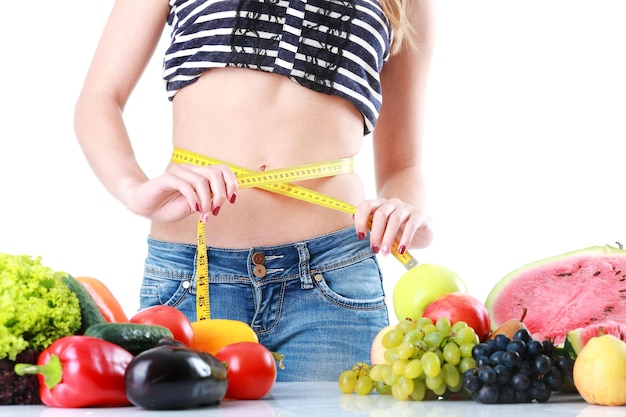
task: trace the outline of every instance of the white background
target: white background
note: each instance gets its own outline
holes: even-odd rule
[[[422,263],[439,263],[456,271],[465,280],[470,293],[484,300],[495,283],[512,270],[529,262],[579,248],[626,240],[625,142],[626,136],[626,3],[622,0],[569,0],[481,1],[447,0],[438,2],[436,50],[429,83],[424,156],[432,216],[437,236],[429,249],[411,252]],[[46,265],[78,275],[92,275],[106,283],[130,315],[136,310],[148,228],[147,220],[136,217],[109,196],[90,171],[75,140],[72,125],[73,106],[96,43],[114,0],[37,0],[4,4],[0,29],[2,109],[0,113],[0,252],[41,255]],[[126,116],[138,157],[148,174],[157,174],[170,156],[169,106],[161,79],[162,43],[127,109]],[[389,301],[395,283],[404,269],[393,257],[381,258]],[[358,168],[370,184],[370,138],[365,138],[364,154],[358,158]]]

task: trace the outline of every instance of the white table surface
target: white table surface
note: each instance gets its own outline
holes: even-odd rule
[[[439,401],[396,401],[390,396],[381,396],[374,394],[368,396],[346,395],[340,392],[335,382],[326,383],[277,383],[268,396],[262,400],[250,401],[226,401],[217,406],[189,410],[167,411],[149,411],[134,407],[111,408],[73,409],[54,408],[42,406],[0,406],[0,417],[117,417],[131,416],[190,417],[234,417],[239,416],[262,417],[291,417],[312,416],[333,417],[337,416],[398,417],[496,417],[514,417],[518,416],[531,417],[564,417],[568,416],[585,417],[626,417],[626,406],[618,407],[595,406],[587,404],[578,394],[555,393],[549,402],[542,404],[535,403],[525,404],[485,405],[470,400],[460,401],[443,400]]]

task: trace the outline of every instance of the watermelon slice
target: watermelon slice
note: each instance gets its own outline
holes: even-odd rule
[[[626,323],[626,249],[606,245],[581,249],[531,263],[514,270],[499,281],[490,292],[485,302],[494,328],[511,319],[519,319],[525,307],[527,312],[523,322],[534,337],[540,340],[551,339],[556,345],[563,345],[568,331],[607,320],[613,320],[620,323]]]
[[[616,336],[621,340],[626,340],[626,324],[614,321],[615,320],[607,320],[602,322],[588,325],[588,326],[572,330],[567,333],[564,345],[564,350],[572,359],[576,358],[582,349],[591,338],[602,335],[609,334]]]

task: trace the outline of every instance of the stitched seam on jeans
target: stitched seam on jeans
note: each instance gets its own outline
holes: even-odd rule
[[[292,274],[288,275],[283,275],[272,277],[270,277],[266,276],[254,281],[259,285],[263,285],[277,283],[286,282],[294,280],[300,280],[300,275],[298,274]]]
[[[311,273],[322,273],[330,271],[359,263],[367,259],[374,257],[373,253],[367,251],[363,251],[358,254],[352,257],[341,260],[341,261],[323,265],[319,267],[311,269]]]
[[[368,310],[366,311],[378,310],[386,306],[385,300],[385,296],[381,297],[381,301],[362,303],[364,302],[356,302],[348,304],[345,302],[339,301],[329,295],[328,291],[320,287],[320,282],[315,282],[316,288],[317,286],[323,298],[330,302],[330,303],[343,308],[354,310]]]
[[[148,268],[144,268],[144,275],[153,275],[158,277],[169,278],[180,278],[180,280],[190,279],[194,275],[191,273],[185,273],[187,272],[179,273],[160,269]]]
[[[257,334],[259,335],[268,333],[277,327],[279,323],[282,313],[284,301],[284,297],[286,292],[286,283],[282,281],[281,285],[279,298],[279,302],[278,304],[274,322],[270,327],[262,331],[258,331]]]

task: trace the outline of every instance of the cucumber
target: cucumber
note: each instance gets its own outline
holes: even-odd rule
[[[108,341],[122,347],[134,355],[157,346],[160,340],[165,339],[173,339],[173,334],[170,329],[159,325],[132,323],[121,323],[111,322],[96,324],[91,326],[86,330],[85,335],[94,337]]]
[[[63,282],[77,297],[79,302],[81,313],[81,326],[76,332],[76,334],[81,335],[92,325],[106,323],[106,320],[100,310],[92,296],[87,291],[83,285],[71,275],[66,273],[59,274],[60,278]]]

